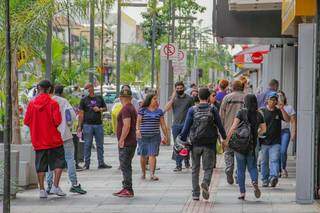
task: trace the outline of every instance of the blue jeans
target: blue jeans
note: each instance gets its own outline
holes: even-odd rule
[[[67,165],[68,176],[70,181],[73,186],[77,185],[77,179],[75,163],[74,156],[74,147],[73,140],[71,139],[64,142],[64,146],[65,158]],[[51,188],[53,183],[53,171],[49,171],[47,174],[47,183],[49,188]]]
[[[251,178],[252,183],[258,183],[258,173],[256,157],[254,152],[250,153],[247,155],[245,155],[235,152],[235,155],[237,163],[237,179],[240,190],[240,193],[244,193],[246,192],[245,185],[245,180],[246,174],[245,176],[246,169],[247,167]]]
[[[279,144],[275,144],[273,145],[261,145],[261,157],[262,155],[261,164],[261,171],[262,179],[263,183],[269,183],[270,179],[273,178],[278,178],[279,171],[280,165],[279,166],[280,153],[280,149],[281,145]]]
[[[103,165],[104,163],[104,134],[103,125],[92,125],[84,124],[83,128],[84,144],[84,151],[85,165],[88,166],[90,165],[91,151],[93,141],[93,137],[95,137],[96,145],[97,149],[98,165]]]
[[[290,129],[283,129],[281,133],[281,146],[280,153],[281,165],[281,169],[285,170],[287,165],[287,152],[290,141],[291,136]]]
[[[175,124],[173,125],[172,126],[172,133],[174,141],[175,141],[177,137],[181,132],[183,128],[184,124]],[[176,162],[176,166],[178,167],[182,167],[182,162],[184,158],[186,163],[187,162],[189,161],[189,157],[186,158],[179,155],[176,155],[175,158]]]

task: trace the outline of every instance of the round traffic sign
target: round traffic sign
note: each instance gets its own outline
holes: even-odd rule
[[[171,56],[175,54],[176,53],[176,49],[175,46],[171,45],[172,44],[167,44],[166,46],[165,44],[164,51],[165,55],[170,57]]]
[[[179,61],[183,61],[185,56],[184,52],[181,50],[180,49],[178,53]]]
[[[259,52],[256,52],[252,54],[251,57],[253,63],[258,64],[262,63],[263,61],[263,54]]]

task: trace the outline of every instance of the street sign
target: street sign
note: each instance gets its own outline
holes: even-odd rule
[[[256,52],[252,54],[251,57],[253,63],[258,64],[262,63],[263,61],[263,57],[262,53],[258,52]]]
[[[161,57],[166,58],[168,57],[170,60],[176,59],[178,56],[178,48],[176,44],[170,43],[171,44],[166,44],[162,45],[160,52]]]
[[[185,73],[187,69],[187,59],[186,61],[187,54],[185,50],[178,50],[178,57],[174,60],[173,61],[174,73],[180,75]]]

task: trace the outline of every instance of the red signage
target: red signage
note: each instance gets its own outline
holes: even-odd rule
[[[263,61],[263,54],[259,52],[256,52],[252,54],[251,57],[253,63],[258,64],[262,63]]]

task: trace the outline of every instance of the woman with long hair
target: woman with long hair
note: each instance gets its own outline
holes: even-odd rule
[[[255,151],[256,143],[258,136],[264,134],[266,131],[266,125],[262,114],[258,110],[258,105],[256,96],[252,94],[248,94],[244,100],[245,104],[245,108],[240,109],[237,114],[232,126],[228,133],[226,141],[228,143],[236,130],[243,122],[249,122],[251,130],[251,135],[249,143],[249,149],[246,155],[235,151],[235,154],[237,162],[237,179],[239,186],[240,190],[240,194],[239,199],[244,200],[246,191],[245,186],[245,172],[247,167],[248,169],[254,190],[255,197],[259,198],[262,195],[258,186],[258,170],[256,160]]]
[[[150,178],[153,182],[159,180],[159,178],[155,176],[156,162],[156,158],[159,153],[159,148],[161,141],[160,126],[162,130],[164,135],[163,141],[167,144],[168,137],[168,133],[166,125],[164,118],[164,113],[159,107],[158,99],[157,95],[154,93],[147,95],[140,110],[138,114],[136,133],[138,141],[138,149],[137,153],[141,156],[140,161],[142,172],[142,179],[146,179],[146,165],[147,159],[149,160],[150,170]]]

